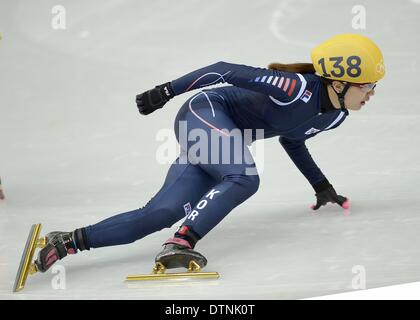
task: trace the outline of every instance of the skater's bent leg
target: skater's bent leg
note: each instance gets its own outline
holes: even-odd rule
[[[184,229],[181,227],[177,234],[192,230],[195,234],[196,239],[193,243],[202,238],[220,222],[225,218],[227,214],[254,194],[259,189],[259,179],[258,175],[249,175],[238,173],[231,173],[224,176],[222,181],[210,189],[198,202],[191,212],[187,217],[182,226],[188,227]]]
[[[161,229],[170,227],[189,213],[190,209],[202,196],[211,186],[217,183],[213,178],[206,173],[198,166],[187,163],[184,158],[187,156],[182,154],[171,166],[164,184],[158,193],[142,208],[117,215],[96,224],[82,229],[85,234],[85,244],[86,248],[97,248],[101,247],[119,245],[131,243]]]
[[[207,263],[207,259],[197,251],[193,250],[197,242],[213,228],[235,207],[244,201],[257,191],[259,183],[258,176],[250,176],[238,174],[231,174],[225,176],[223,180],[204,195],[196,205],[191,213],[176,233],[174,237],[166,241],[164,248],[156,257],[155,261],[161,263],[167,268],[189,267],[190,260],[194,260],[202,269]]]

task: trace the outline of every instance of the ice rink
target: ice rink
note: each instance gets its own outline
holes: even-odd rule
[[[418,31],[420,27],[420,1],[324,1],[297,0],[229,1],[144,1],[111,0],[17,1],[0,1],[0,173],[6,197],[0,204],[0,299],[296,299],[352,291],[358,276],[366,276],[366,289],[420,281],[420,164],[419,109],[420,91],[415,80],[420,70]],[[322,133],[307,141],[307,146],[318,165],[339,193],[350,198],[352,208],[346,213],[338,206],[329,205],[313,213],[308,206],[315,202],[314,190],[292,163],[276,138],[266,140],[264,161],[257,162],[261,170],[261,185],[258,193],[236,209],[196,246],[209,260],[206,271],[219,271],[220,280],[180,281],[128,284],[123,281],[128,273],[149,273],[163,242],[173,234],[178,224],[126,246],[97,249],[68,257],[58,263],[65,272],[65,289],[53,289],[56,274],[50,273],[32,275],[22,293],[11,293],[17,269],[30,226],[34,223],[43,223],[43,233],[55,230],[69,231],[95,223],[107,217],[143,206],[161,187],[169,165],[156,162],[156,151],[162,143],[156,137],[162,129],[172,129],[177,110],[194,92],[175,97],[162,109],[146,117],[139,114],[135,104],[135,95],[209,64],[221,61],[264,67],[271,62],[310,62],[310,49],[333,35],[346,32],[363,34],[372,38],[383,50],[387,74],[377,87],[375,96],[358,112],[353,112],[338,129]],[[366,11],[366,30],[354,30],[352,25],[354,5],[363,5]],[[54,29],[52,8],[58,4],[64,5],[66,29]]]

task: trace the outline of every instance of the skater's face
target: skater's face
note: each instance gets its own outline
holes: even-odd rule
[[[345,95],[345,107],[350,110],[356,111],[360,110],[375,93],[375,88],[376,84],[351,84],[348,90]],[[337,92],[341,92],[344,88],[344,84],[335,80],[332,84]]]

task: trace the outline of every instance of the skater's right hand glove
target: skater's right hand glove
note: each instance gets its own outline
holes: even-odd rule
[[[153,112],[158,109],[162,108],[169,100],[175,96],[172,88],[170,82],[157,86],[153,89],[147,91],[136,96],[136,102],[139,112],[143,115],[147,115]]]
[[[349,199],[341,195],[338,195],[332,185],[325,179],[319,183],[314,186],[316,193],[315,195],[317,199],[317,204],[310,206],[314,210],[318,210],[322,206],[326,205],[328,203],[336,203],[345,209],[349,209]]]

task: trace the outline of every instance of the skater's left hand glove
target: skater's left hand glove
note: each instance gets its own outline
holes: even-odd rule
[[[154,88],[143,93],[136,95],[136,102],[139,112],[144,115],[148,115],[158,109],[162,108],[169,100],[175,96],[172,88],[170,82],[157,86]]]
[[[349,209],[349,199],[341,195],[338,195],[332,185],[326,179],[318,183],[314,186],[316,193],[315,195],[317,199],[317,203],[311,207],[314,210],[318,210],[322,206],[326,205],[328,203],[336,203],[345,209]]]

